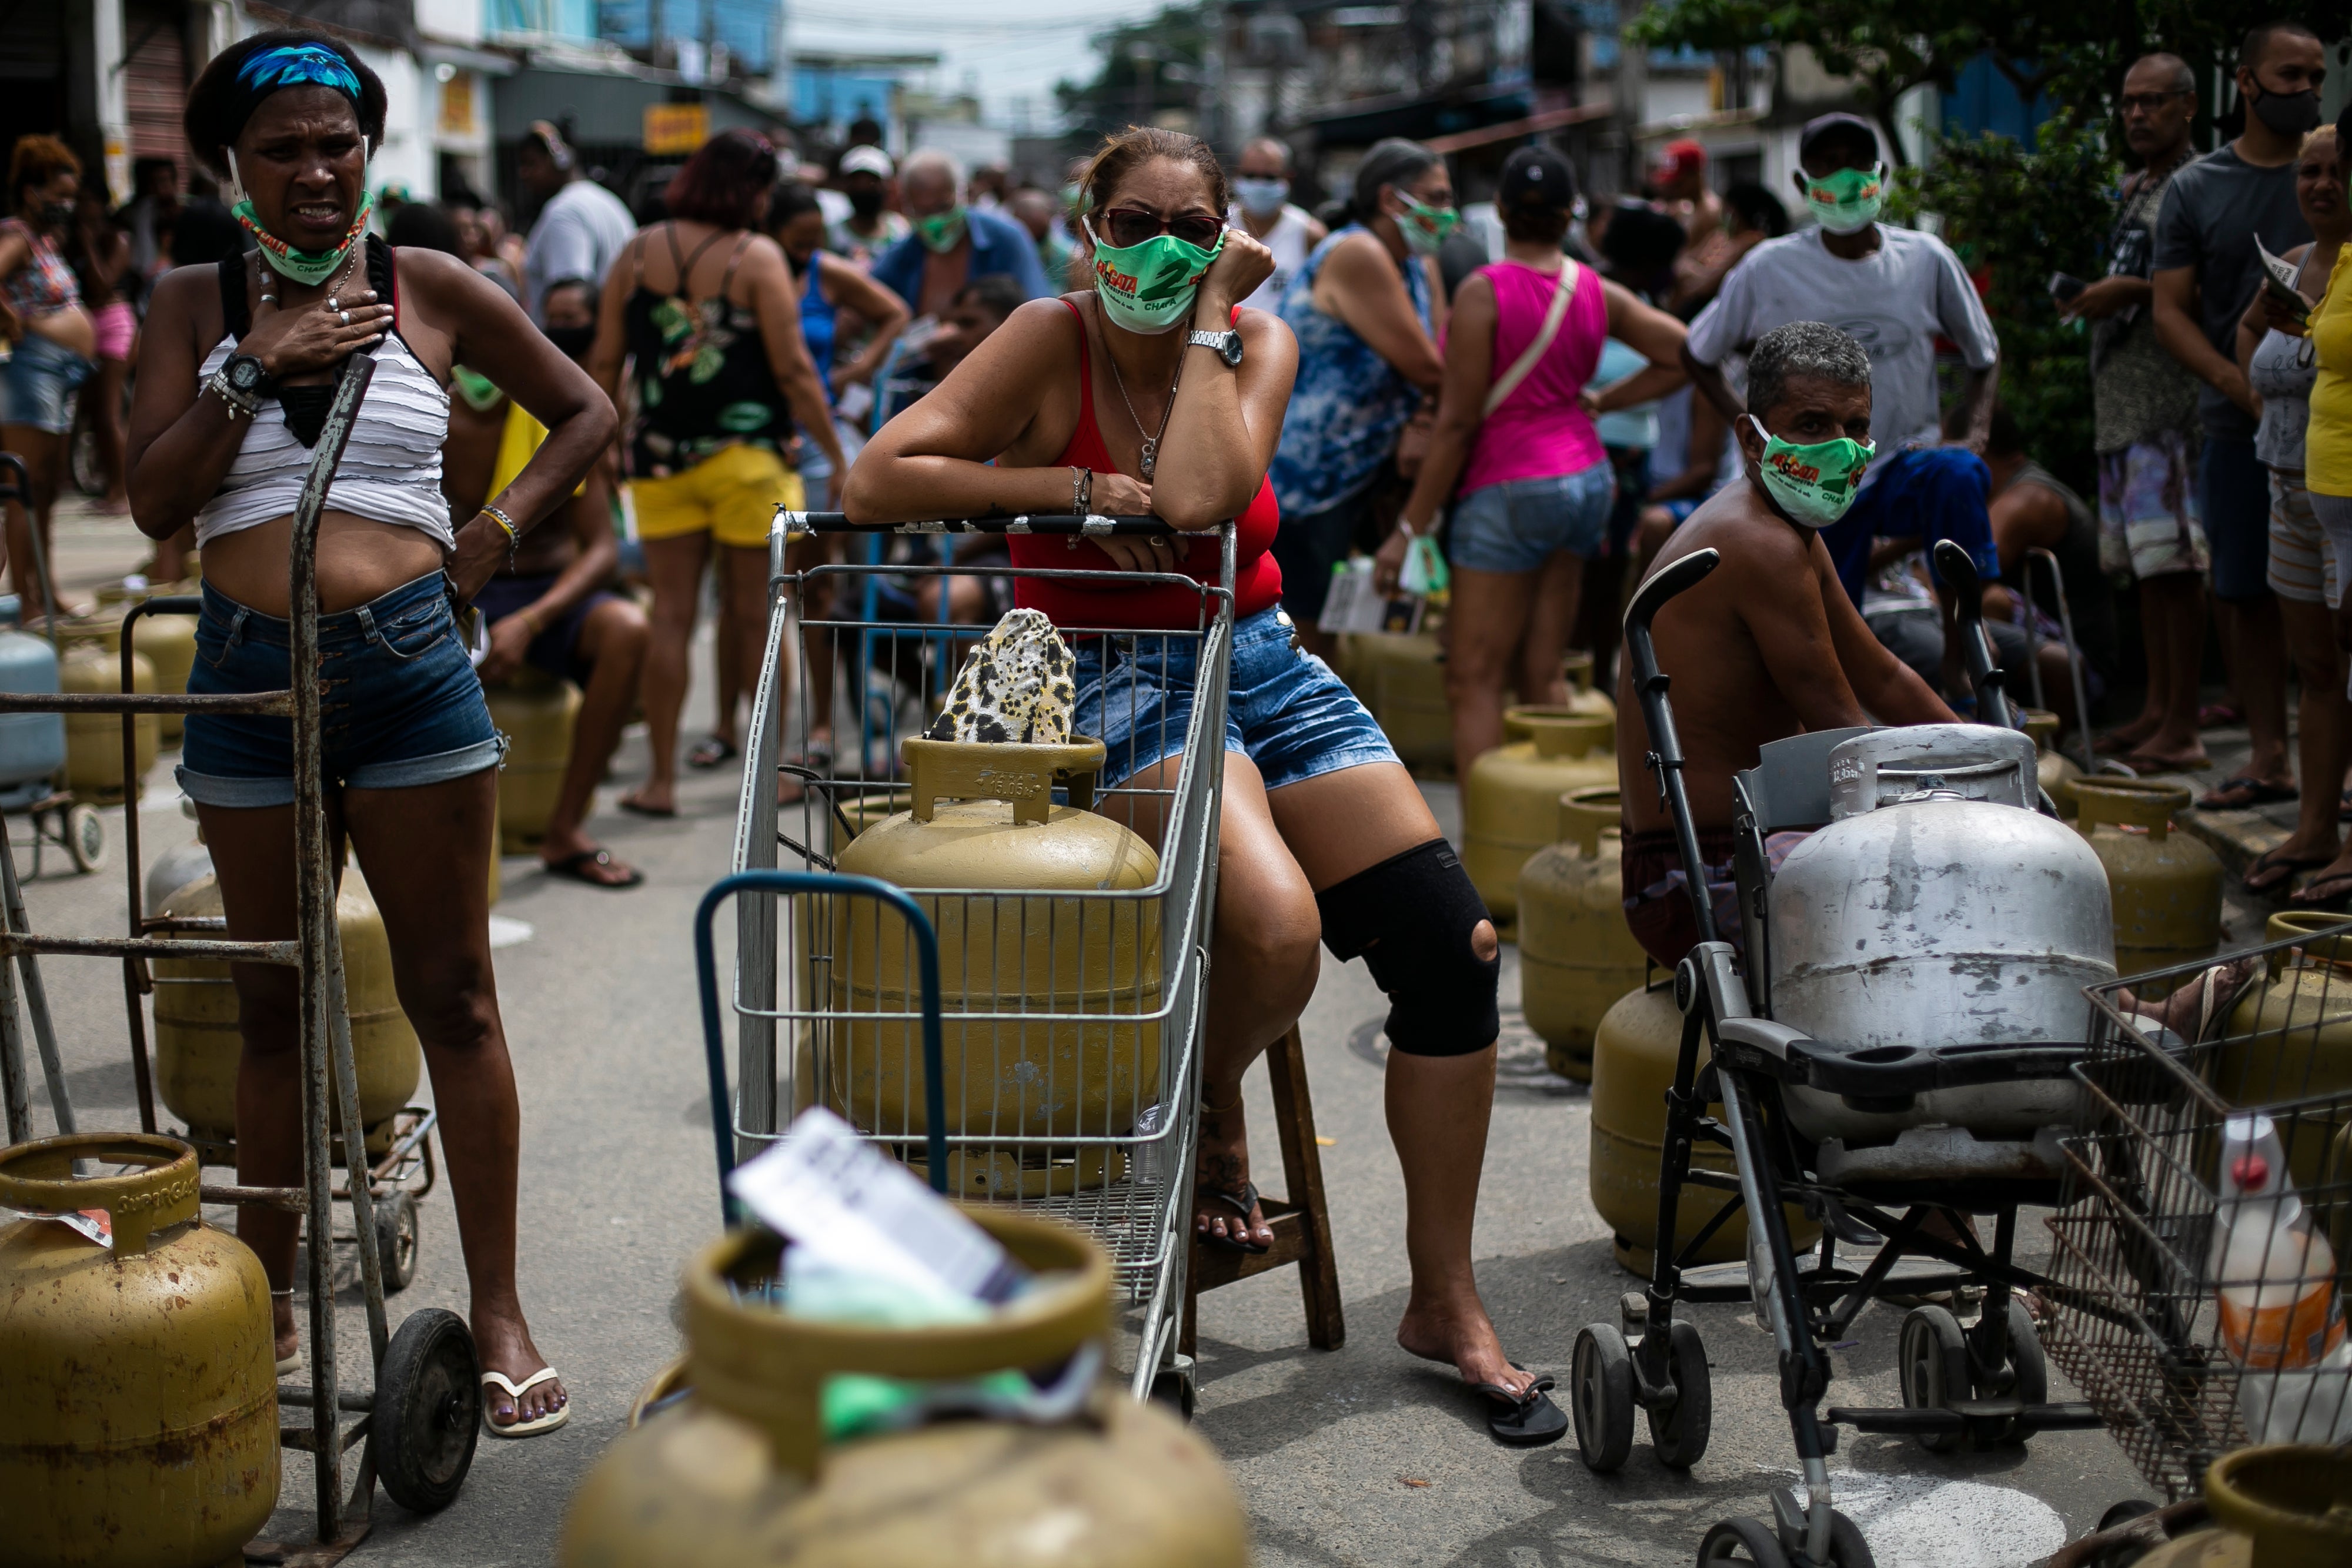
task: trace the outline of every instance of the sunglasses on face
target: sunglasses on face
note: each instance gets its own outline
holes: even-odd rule
[[[1119,207],[1105,211],[1098,219],[1100,235],[1115,247],[1125,248],[1139,245],[1164,232],[1204,250],[1214,246],[1224,226],[1221,218],[1204,214],[1184,214],[1166,218],[1143,208]]]

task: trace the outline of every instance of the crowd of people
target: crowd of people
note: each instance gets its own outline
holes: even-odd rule
[[[2193,156],[2194,77],[2168,54],[2132,66],[2119,104],[2135,170],[2116,192],[2105,277],[2060,296],[2091,330],[2097,453],[2041,453],[2000,401],[2000,344],[1968,269],[1939,237],[1885,221],[1888,159],[1871,120],[1832,112],[1803,127],[1790,183],[1811,223],[1758,184],[1717,188],[1697,142],[1665,145],[1640,193],[1590,199],[1559,152],[1522,146],[1466,206],[1444,156],[1403,139],[1370,147],[1334,201],[1310,213],[1281,141],[1253,140],[1229,168],[1188,134],[1130,127],[1072,166],[1055,192],[862,141],[819,167],[742,130],[713,136],[633,214],[553,123],[534,124],[516,163],[530,227],[461,190],[431,204],[368,186],[384,88],[350,47],[293,30],[239,39],[205,67],[185,110],[195,176],[148,163],[119,212],[61,143],[28,136],[12,151],[0,244],[0,443],[26,461],[35,495],[8,514],[7,562],[30,611],[60,609],[53,584],[27,579],[79,403],[112,487],[171,580],[202,562],[195,693],[287,685],[289,518],[338,375],[360,353],[376,366],[322,521],[318,560],[332,808],[383,910],[401,995],[434,1071],[496,1434],[524,1437],[563,1423],[569,1396],[531,1340],[513,1283],[519,1113],[488,957],[485,893],[501,737],[483,692],[529,666],[583,692],[568,766],[541,852],[549,873],[617,891],[643,879],[590,832],[596,788],[641,706],[650,760],[620,807],[674,816],[679,768],[725,766],[766,647],[769,530],[778,508],[840,507],[863,522],[1019,513],[1156,514],[1180,534],[1235,526],[1234,630],[1194,1229],[1203,1246],[1263,1251],[1271,1236],[1251,1177],[1239,1080],[1314,993],[1321,949],[1366,962],[1390,1000],[1387,1117],[1405,1175],[1412,1284],[1399,1342],[1460,1370],[1502,1441],[1553,1441],[1568,1421],[1503,1347],[1480,1302],[1469,1255],[1499,1030],[1497,931],[1387,737],[1326,661],[1333,575],[1364,556],[1381,595],[1443,593],[1456,768],[1499,743],[1506,700],[1564,702],[1566,649],[1612,653],[1618,607],[1642,570],[1707,547],[1727,564],[1656,623],[1682,721],[1705,865],[1685,868],[1643,774],[1640,710],[1620,685],[1627,920],[1648,952],[1672,965],[1693,942],[1686,874],[1729,898],[1730,773],[1798,729],[1965,718],[1974,704],[1929,550],[1949,538],[1978,563],[1996,658],[2017,675],[2039,640],[2053,702],[2084,723],[2037,559],[2053,557],[2094,705],[2121,685],[2116,591],[2136,588],[2147,696],[2101,744],[2138,770],[2201,766],[2200,672],[2210,603],[2253,755],[2208,805],[2303,798],[2296,833],[2247,873],[2252,890],[2352,900],[2352,854],[2336,827],[2352,738],[2338,550],[2352,547],[2352,305],[2336,287],[2351,228],[2336,129],[2318,125],[2319,41],[2285,23],[2250,35],[2237,73],[2244,126],[2225,147]],[[205,829],[233,936],[281,937],[293,925],[290,740],[284,720],[192,716],[178,777]],[[1079,637],[1076,726],[1109,745],[1112,786],[1170,784],[1199,675],[1187,643]],[[299,1164],[292,977],[239,966],[241,1179],[290,1185]],[[1197,591],[1021,576],[1010,600],[1064,626],[1149,632],[1193,622]],[[1215,554],[1165,538],[1012,537],[1003,563],[1215,578]],[[980,576],[924,580],[883,613],[980,623],[1008,606]],[[241,1224],[278,1288],[278,1350],[293,1364],[292,1220],[249,1208]],[[832,768],[834,671],[816,638],[797,662],[812,699],[794,777]],[[718,605],[712,732],[680,734],[706,579]],[[2286,745],[2288,672],[2301,680],[2298,757]],[[2053,471],[2095,456],[2095,500]],[[2264,287],[2265,247],[2294,280]]]

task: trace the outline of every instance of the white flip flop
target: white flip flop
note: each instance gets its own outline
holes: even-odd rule
[[[298,1343],[297,1348],[286,1356],[275,1358],[275,1376],[281,1379],[300,1374],[307,1370],[307,1362],[305,1354]]]
[[[493,1384],[515,1402],[520,1412],[521,1396],[532,1388],[558,1377],[557,1370],[548,1365],[518,1385],[496,1371],[483,1372],[479,1380],[486,1393],[482,1407],[482,1425],[492,1436],[511,1438],[530,1437],[560,1427],[568,1421],[572,1407],[568,1402],[554,1412],[531,1420],[499,1425],[491,1418],[491,1402],[486,1394]]]

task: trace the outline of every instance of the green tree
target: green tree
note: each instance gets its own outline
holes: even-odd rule
[[[1962,261],[1987,279],[1985,305],[2001,344],[2000,394],[2038,456],[2084,494],[2095,489],[2087,332],[2062,322],[2045,285],[2055,271],[2086,278],[2098,276],[2116,167],[2099,133],[2061,118],[2044,123],[2032,148],[1995,134],[1943,141],[1926,167],[1905,171],[1897,183],[1892,212],[1906,221],[1934,214]]]
[[[1083,150],[1131,123],[1150,123],[1164,110],[1194,109],[1211,34],[1202,6],[1168,5],[1148,20],[1117,25],[1090,39],[1103,62],[1094,78],[1084,84],[1064,79],[1055,89],[1074,152]]]

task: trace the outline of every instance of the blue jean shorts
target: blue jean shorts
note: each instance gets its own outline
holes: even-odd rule
[[[1446,555],[1455,568],[1495,573],[1522,573],[1540,570],[1551,555],[1563,549],[1589,560],[1603,553],[1607,540],[1607,527],[1614,495],[1614,472],[1605,460],[1576,473],[1506,481],[1475,489],[1454,502],[1448,527]]]
[[[1349,767],[1400,760],[1382,731],[1352,693],[1322,660],[1297,649],[1287,613],[1270,607],[1236,623],[1229,677],[1224,750],[1245,755],[1257,766],[1268,791]],[[1074,732],[1104,740],[1108,754],[1101,786],[1111,789],[1170,757],[1181,755],[1194,703],[1200,641],[1193,636],[1139,632],[1130,638],[1081,640],[1077,653]]]
[[[96,371],[95,361],[37,334],[26,333],[18,340],[9,360],[0,366],[0,423],[30,427],[53,434],[66,434],[72,426],[67,399]]]
[[[507,744],[490,721],[485,696],[456,626],[446,578],[438,571],[411,581],[361,607],[319,617],[324,783],[363,789],[413,788],[446,782],[499,764]],[[295,799],[291,721],[283,717],[205,715],[187,719],[178,780],[185,794],[202,805],[239,810],[289,806]],[[247,608],[206,583],[188,689],[191,695],[241,694],[286,689],[290,685],[290,622]]]

